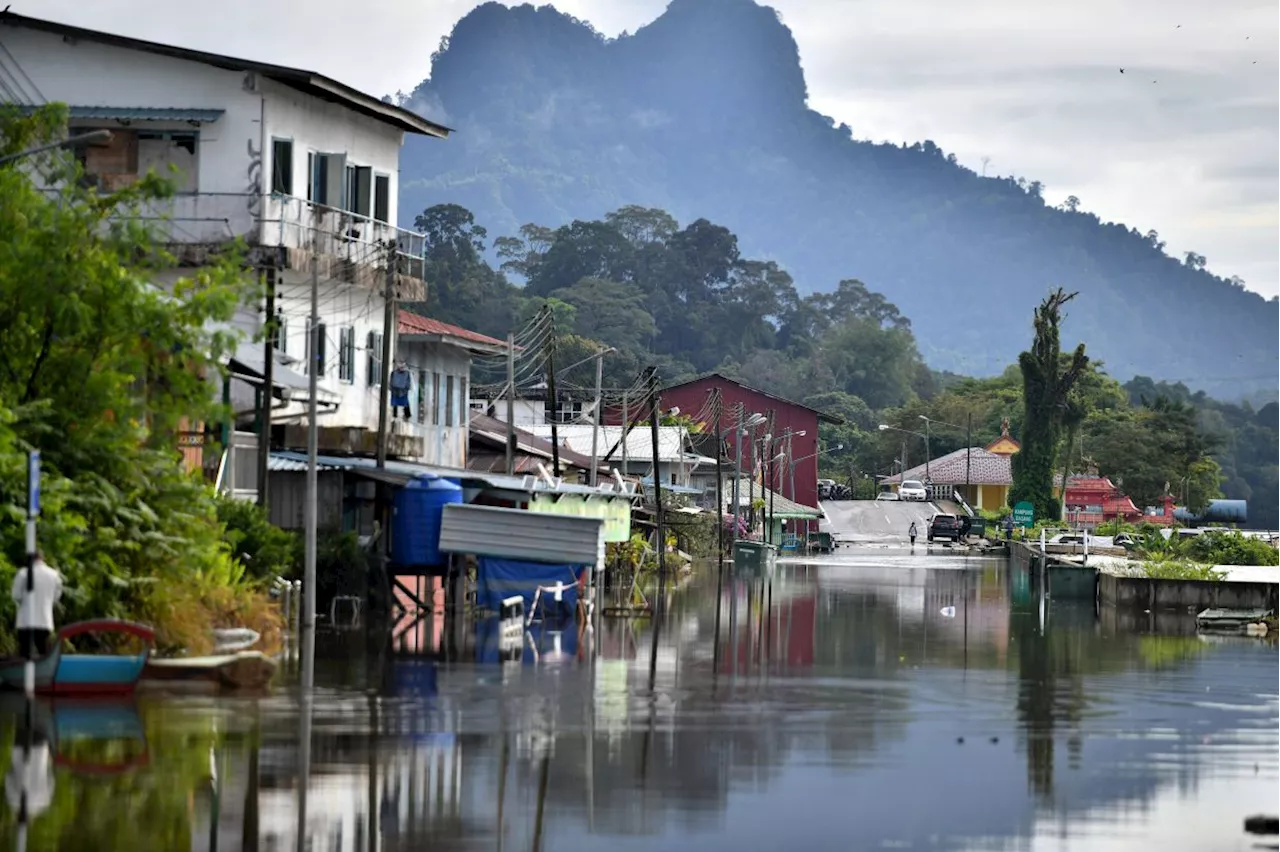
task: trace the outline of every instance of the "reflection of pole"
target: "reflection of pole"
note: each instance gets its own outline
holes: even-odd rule
[[[550,757],[550,746],[548,745],[542,762],[536,807],[533,846],[533,852],[538,852],[541,848],[545,803],[549,777]]]
[[[713,412],[712,421],[715,425],[716,455],[716,476],[717,574],[716,602],[713,649],[713,675],[718,673],[720,628],[721,624],[721,609],[723,601],[723,586],[725,538],[723,486],[723,442],[721,432],[721,413],[718,396],[713,399]]]
[[[377,750],[379,739],[379,709],[376,691],[370,687],[368,698],[370,721],[368,744],[367,767],[368,781],[367,785],[369,834],[367,842],[370,852],[378,848],[379,825],[378,796],[379,767]]]
[[[242,822],[241,845],[242,852],[255,852],[259,848],[260,822],[259,797],[260,783],[260,744],[261,730],[260,723],[256,719],[253,728],[248,760],[246,789],[244,803],[244,817]]]
[[[654,465],[653,472],[658,571],[658,586],[657,599],[653,607],[653,628],[650,665],[650,690],[653,690],[656,679],[656,663],[661,621],[665,603],[664,599],[666,578],[664,514],[662,502],[661,480],[658,461],[660,457],[659,434],[659,412],[660,400],[656,369],[650,369],[650,418],[651,436]]]
[[[504,810],[506,779],[508,768],[510,747],[508,738],[504,730],[502,741],[497,809],[497,851],[501,852],[505,833],[504,816]]]
[[[297,852],[306,852],[310,847],[307,836],[307,799],[311,761],[312,704],[313,698],[310,689],[305,689],[302,695],[300,727],[299,776],[297,783],[297,811],[296,848]],[[314,654],[314,630],[304,633],[304,642],[307,636],[311,636],[312,652]]]

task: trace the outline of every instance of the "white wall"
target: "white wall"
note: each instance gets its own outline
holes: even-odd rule
[[[226,110],[218,120],[193,128],[185,122],[133,122],[130,130],[198,131],[196,197],[181,197],[170,203],[175,238],[203,242],[252,232],[259,218],[302,217],[307,213],[298,205],[281,205],[265,197],[271,190],[271,141],[274,136],[294,140],[293,195],[304,199],[307,193],[307,151],[345,153],[349,164],[370,167],[389,178],[389,223],[397,222],[399,157],[404,132],[383,122],[256,75],[216,68],[205,64],[86,41],[70,44],[58,36],[18,27],[2,29],[5,45],[47,101],[77,106],[170,107]],[[85,120],[80,123],[112,128],[119,122]]]
[[[271,161],[271,141],[275,138],[293,140],[293,196],[303,198],[307,196],[307,177],[308,153],[345,153],[348,165],[373,167],[374,173],[388,176],[390,187],[388,223],[397,222],[398,203],[399,157],[404,133],[392,126],[371,119],[333,103],[316,98],[270,80],[263,80],[262,89],[266,97],[265,120],[267,144],[263,162],[264,187],[269,191],[273,165]]]
[[[182,107],[226,110],[217,121],[199,127],[199,193],[247,193],[257,182],[250,173],[251,151],[262,152],[261,97],[245,89],[243,73],[87,41],[68,43],[58,36],[26,29],[5,27],[2,31],[5,45],[47,101],[77,106],[148,107]],[[138,123],[132,129],[193,129],[187,124]]]
[[[397,359],[404,360],[413,377],[413,386],[410,393],[411,421],[407,424],[400,422],[393,424],[398,430],[408,427],[409,433],[423,438],[423,454],[419,460],[424,463],[455,467],[465,467],[469,428],[470,358],[466,351],[458,347],[401,340],[397,349]],[[447,390],[450,378],[453,385],[452,411],[447,410],[449,401]]]

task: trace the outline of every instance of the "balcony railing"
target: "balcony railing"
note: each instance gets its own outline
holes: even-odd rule
[[[309,252],[367,270],[385,269],[389,246],[393,246],[399,274],[421,280],[424,276],[425,236],[372,218],[290,196],[243,193],[200,193],[181,194],[147,203],[136,210],[131,216],[152,226],[162,240],[175,247],[215,245],[240,237],[252,246]]]

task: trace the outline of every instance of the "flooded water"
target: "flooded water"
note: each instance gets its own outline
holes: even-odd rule
[[[762,595],[741,588],[721,606],[719,643],[714,579],[681,591],[668,608],[655,654],[648,621],[607,619],[598,635],[534,630],[516,660],[493,625],[401,624],[395,643],[354,630],[319,636],[316,694],[308,709],[287,684],[268,700],[157,699],[101,704],[42,704],[35,726],[47,738],[50,768],[28,783],[29,849],[228,850],[660,850],[1051,849],[1224,850],[1253,848],[1242,821],[1256,812],[1275,814],[1280,793],[1276,646],[1254,640],[1203,641],[1187,617],[1096,617],[1091,605],[1050,600],[1043,611],[1026,576],[1011,576],[1003,560],[883,553],[843,554],[820,563],[787,566]],[[3,833],[16,837],[21,780],[11,768],[7,778]],[[7,754],[24,727],[21,701],[10,701],[0,722]]]

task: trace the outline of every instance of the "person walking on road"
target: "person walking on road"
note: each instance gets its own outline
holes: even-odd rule
[[[60,599],[63,589],[63,582],[59,573],[45,562],[41,553],[37,552],[33,565],[32,587],[28,589],[28,570],[25,566],[17,572],[13,581],[12,596],[18,607],[16,628],[20,655],[25,658],[33,655],[44,656],[48,651],[50,638],[54,625],[53,607]]]
[[[910,525],[908,533],[911,546],[914,546],[915,541],[918,533],[916,523],[913,521]]]

